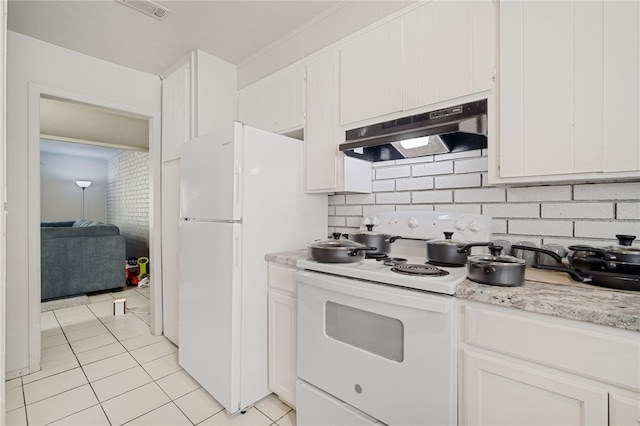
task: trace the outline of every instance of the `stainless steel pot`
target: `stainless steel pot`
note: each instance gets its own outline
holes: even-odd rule
[[[632,242],[637,237],[630,235],[615,235],[620,244],[602,248],[578,245],[570,246],[568,248],[573,251],[568,257],[569,263],[573,269],[597,270],[636,275],[640,275],[640,248],[632,246]]]
[[[434,240],[426,242],[427,256],[428,262],[438,266],[463,266],[467,265],[467,261],[471,248],[477,246],[491,246],[492,242],[486,242],[468,243],[452,240],[453,232],[444,232],[445,240]]]
[[[385,255],[391,253],[391,244],[397,239],[402,238],[398,236],[392,236],[389,234],[382,234],[373,232],[373,224],[369,224],[365,225],[368,230],[365,231],[349,234],[348,239],[355,241],[370,247],[376,247],[376,251],[368,251],[366,255]]]
[[[501,246],[489,246],[490,255],[473,255],[468,257],[468,278],[473,281],[484,284],[499,286],[518,286],[523,284],[524,280],[526,261],[522,259],[506,255],[500,255],[502,248]]]
[[[350,263],[359,261],[364,259],[366,251],[374,251],[378,248],[369,246],[350,240],[340,238],[340,233],[333,234],[333,239],[317,240],[307,244],[307,254],[308,258],[321,263]]]

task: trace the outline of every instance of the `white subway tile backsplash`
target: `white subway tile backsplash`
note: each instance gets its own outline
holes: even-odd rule
[[[433,177],[422,177],[420,178],[415,178],[397,179],[395,185],[397,191],[418,190],[422,190],[433,189]]]
[[[409,177],[411,172],[411,166],[407,165],[400,166],[395,166],[384,168],[379,168],[375,170],[376,179],[388,179],[404,177]]]
[[[330,197],[329,205],[335,209],[329,213],[340,217],[335,227],[359,228],[362,219],[354,208],[339,210],[337,206],[352,207],[361,206],[363,216],[372,218],[378,213],[393,210],[421,210],[454,211],[488,215],[492,217],[492,232],[494,236],[512,241],[532,241],[539,246],[543,243],[553,243],[565,245],[580,244],[600,246],[615,243],[615,233],[640,234],[640,182],[583,184],[552,184],[511,187],[488,185],[487,175],[488,161],[487,150],[478,150],[470,152],[454,153],[417,158],[374,163],[372,181],[373,194],[355,195],[338,195]]]
[[[346,226],[348,227],[359,228],[362,223],[363,219],[363,217],[346,217]]]
[[[435,176],[435,183],[434,187],[437,189],[452,188],[458,188],[479,187],[481,184],[481,179],[480,174],[466,174],[462,175],[457,175]]]
[[[540,214],[540,205],[532,203],[506,203],[504,204],[487,204],[483,205],[482,214],[497,218],[538,218]]]
[[[640,199],[640,182],[631,182],[629,183],[614,183],[594,184],[576,185],[574,188],[574,200],[636,200]]]
[[[525,187],[507,188],[507,202],[551,201],[567,201],[571,200],[572,192],[571,186],[567,185],[560,186],[543,186]]]
[[[594,203],[572,202],[570,203],[562,203],[542,204],[541,217],[544,218],[580,218],[603,219],[610,219],[614,217],[614,203]]]
[[[336,227],[337,226],[344,226],[346,225],[346,221],[344,217],[338,216],[329,216],[328,219],[328,226]]]
[[[395,192],[393,193],[380,193],[376,194],[376,204],[409,204],[411,201],[411,192]]]
[[[328,201],[329,205],[342,205],[346,203],[346,199],[344,194],[339,194],[337,195],[331,195],[328,197]]]
[[[364,206],[363,209],[363,217],[368,217],[371,219],[381,212],[385,212],[392,211],[394,210],[394,206],[386,205],[378,205],[374,206]],[[398,208],[402,206],[395,206],[395,209],[400,209]]]
[[[628,203],[624,202],[617,203],[616,208],[617,212],[616,217],[618,219],[631,219],[640,220],[640,201],[635,201],[637,202],[632,202]]]
[[[478,189],[456,189],[454,192],[454,199],[456,203],[477,202],[504,202],[506,198],[504,188],[480,188]]]
[[[335,206],[330,206],[332,205],[328,206],[328,216],[330,217],[335,215]]]
[[[555,236],[573,236],[573,221],[549,220],[528,220],[514,219],[508,221],[508,234],[545,236],[543,235]]]
[[[374,193],[377,192],[385,192],[394,191],[395,189],[395,181],[393,180],[374,180],[372,183],[372,190]]]
[[[453,161],[441,161],[443,162],[425,163],[417,164],[412,166],[412,176],[416,177],[425,176],[440,175],[449,174],[453,173]]]
[[[583,238],[592,238],[615,239],[615,234],[623,234],[640,235],[640,221],[580,221],[575,223],[575,236]]]
[[[416,204],[423,203],[449,203],[453,202],[453,191],[449,190],[433,190],[429,191],[413,192],[412,195],[412,203]]]
[[[507,221],[503,219],[493,219],[491,222],[491,231],[493,235],[498,234],[506,234],[507,230]],[[495,236],[494,239],[496,239]]]
[[[346,194],[346,204],[349,205],[358,204],[362,205],[369,204],[375,204],[375,194]]]
[[[427,156],[410,158],[395,160],[397,165],[404,164],[413,164],[424,163],[433,162],[434,160],[434,155],[429,155],[431,156]]]
[[[455,161],[454,169],[455,173],[461,173],[480,172],[487,171],[488,167],[488,157],[481,157],[479,158],[468,159]]]
[[[346,205],[342,206],[336,206],[336,215],[341,216],[355,216],[362,215],[362,206],[356,205]]]

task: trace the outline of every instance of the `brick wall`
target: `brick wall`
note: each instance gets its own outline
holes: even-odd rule
[[[117,225],[126,240],[126,257],[149,256],[149,154],[145,152],[129,151],[121,151],[121,153],[107,162],[107,222]]]
[[[538,185],[523,187],[501,187],[489,185],[487,177],[488,163],[485,149],[460,153],[438,155],[409,160],[400,160],[374,163],[372,180],[373,194],[342,194],[329,196],[329,232],[352,232],[360,226],[363,217],[373,217],[377,212],[399,210],[416,210],[457,211],[488,215],[492,217],[492,230],[495,239],[505,239],[513,242],[525,240],[531,241],[538,245],[555,243],[566,246],[573,244],[609,245],[615,241],[615,234],[631,234],[640,237],[640,182]]]

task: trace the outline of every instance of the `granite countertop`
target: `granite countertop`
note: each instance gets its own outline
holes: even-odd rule
[[[462,299],[469,300],[565,318],[636,331],[640,331],[640,292],[623,291],[613,290],[581,283],[574,283],[563,274],[531,270],[527,269],[526,280],[522,286],[510,287],[502,287],[481,284],[466,280],[457,287],[455,297]],[[306,259],[306,249],[293,251],[267,254],[264,260],[296,267],[298,259]]]

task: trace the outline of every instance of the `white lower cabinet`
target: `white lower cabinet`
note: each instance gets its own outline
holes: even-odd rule
[[[278,395],[280,399],[295,409],[296,404],[297,352],[297,286],[295,279],[296,268],[269,262],[268,267],[268,281],[269,285],[268,298],[268,323],[269,387],[271,391]]]
[[[640,417],[640,333],[636,332],[470,301],[459,301],[459,421],[462,425],[637,425]]]

